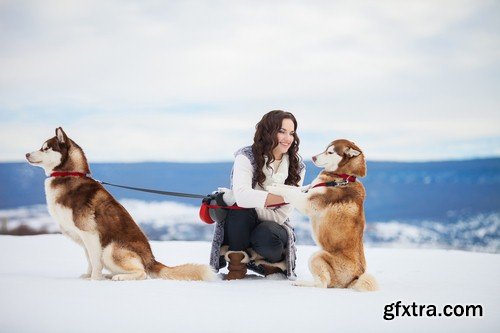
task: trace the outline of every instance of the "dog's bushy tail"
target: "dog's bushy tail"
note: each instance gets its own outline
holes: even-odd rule
[[[349,288],[351,288],[357,291],[363,292],[368,291],[375,291],[379,289],[379,288],[378,284],[375,278],[371,275],[365,272],[349,285]]]
[[[159,262],[155,262],[148,270],[149,275],[154,278],[158,278],[172,280],[199,281],[213,281],[217,280],[217,276],[213,269],[209,265],[195,264],[187,264],[171,267],[165,265]]]

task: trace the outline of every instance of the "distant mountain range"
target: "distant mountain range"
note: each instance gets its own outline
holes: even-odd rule
[[[422,163],[377,162],[368,162],[368,176],[361,179],[367,190],[367,197],[365,207],[368,222],[397,220],[412,221],[428,220],[451,221],[470,216],[500,212],[500,158],[461,161],[428,162]],[[229,179],[232,163],[100,163],[90,164],[93,178],[116,184],[198,194],[207,194],[220,187],[229,187]],[[6,209],[45,203],[44,188],[45,176],[42,169],[31,166],[27,163],[0,163],[0,209]],[[155,201],[168,200],[198,206],[200,200],[167,197],[121,189],[108,186],[108,190],[118,199],[130,198],[146,201]],[[307,162],[306,184],[312,181],[320,170],[311,163]]]

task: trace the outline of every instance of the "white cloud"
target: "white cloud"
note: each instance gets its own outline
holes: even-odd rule
[[[233,152],[240,147],[252,143],[254,126],[260,119],[263,112],[232,113],[182,114],[150,112],[149,113],[116,115],[108,114],[82,116],[75,120],[70,117],[59,123],[48,124],[44,122],[25,123],[21,126],[5,123],[0,125],[1,160],[21,160],[25,153],[39,148],[44,141],[54,135],[55,126],[62,125],[70,136],[84,149],[90,161],[187,161],[191,162],[231,160]],[[431,123],[423,121],[388,123],[375,119],[368,122],[362,122],[355,118],[343,118],[331,113],[320,112],[312,113],[299,111],[294,112],[299,122],[298,132],[301,138],[301,154],[306,159],[320,152],[331,141],[338,138],[345,138],[355,141],[363,149],[370,160],[440,160],[450,158],[464,158],[492,156],[500,156],[499,141],[495,138],[499,125],[490,123],[437,120]]]
[[[358,3],[321,1],[301,2],[145,1],[141,2],[55,1],[8,2],[0,4],[1,49],[0,54],[0,160],[15,160],[33,138],[36,144],[63,123],[78,137],[89,156],[96,160],[228,160],[236,146],[251,143],[254,125],[266,111],[277,108],[293,111],[298,117],[305,156],[314,153],[328,141],[340,135],[362,141],[374,158],[411,159],[469,156],[471,149],[430,154],[426,147],[439,142],[444,146],[453,142],[477,142],[476,150],[495,151],[500,131],[499,96],[494,88],[499,84],[500,39],[497,35],[499,4],[489,1],[429,1],[409,2],[379,1]],[[419,156],[408,156],[403,148],[413,144]]]

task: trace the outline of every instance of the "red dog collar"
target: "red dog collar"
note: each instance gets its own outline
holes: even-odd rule
[[[337,176],[343,178],[343,180],[344,180],[348,182],[354,182],[356,181],[356,177],[352,175],[342,174],[334,174]]]
[[[84,173],[76,172],[52,172],[50,175],[50,177],[64,177],[68,176],[83,177],[87,177],[88,175]]]

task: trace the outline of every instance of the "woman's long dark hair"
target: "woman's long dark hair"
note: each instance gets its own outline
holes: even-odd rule
[[[273,110],[264,115],[256,126],[256,131],[254,137],[254,142],[252,146],[252,151],[257,165],[256,172],[256,180],[259,185],[262,186],[266,178],[262,170],[265,163],[265,157],[268,158],[266,165],[268,168],[274,160],[273,149],[278,145],[277,134],[281,128],[283,119],[289,119],[293,121],[295,127],[293,135],[294,139],[288,151],[289,162],[288,176],[284,184],[297,186],[300,179],[300,158],[298,154],[298,150],[300,141],[296,133],[297,127],[297,121],[292,113],[279,110]]]

